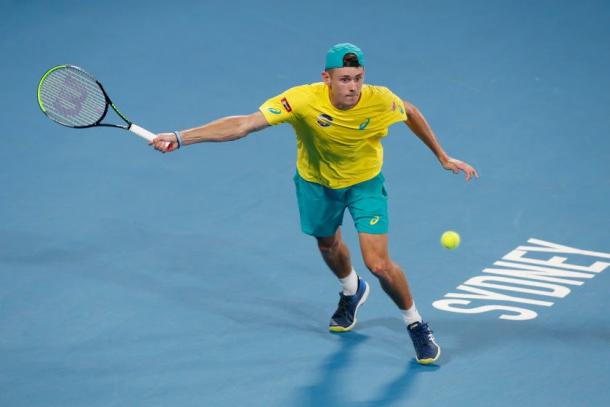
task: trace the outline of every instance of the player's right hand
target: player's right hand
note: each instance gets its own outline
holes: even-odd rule
[[[175,133],[159,133],[153,141],[148,144],[155,148],[162,153],[166,153],[174,151],[179,148],[179,145]]]

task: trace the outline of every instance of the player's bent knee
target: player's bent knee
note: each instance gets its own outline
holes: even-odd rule
[[[372,261],[365,262],[367,267],[376,277],[384,279],[388,279],[390,277],[391,269],[391,261],[383,260],[376,260]]]

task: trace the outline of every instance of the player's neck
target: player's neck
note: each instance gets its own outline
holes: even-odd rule
[[[353,103],[347,103],[343,102],[339,99],[340,100],[336,100],[339,98],[334,98],[331,92],[329,92],[329,99],[331,103],[336,109],[343,110],[349,110],[356,106],[362,98],[362,94],[359,95],[357,100]]]

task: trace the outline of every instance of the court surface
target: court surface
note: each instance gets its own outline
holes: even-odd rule
[[[449,406],[607,406],[610,371],[610,324],[608,296],[610,285],[610,3],[603,1],[472,1],[230,2],[101,1],[0,1],[0,48],[0,119],[4,126],[0,166],[0,406]],[[397,311],[362,263],[351,219],[346,214],[344,234],[358,272],[371,283],[372,291],[354,332],[341,336],[327,333],[327,322],[337,303],[339,286],[323,263],[312,239],[300,233],[293,181],[296,147],[291,128],[284,124],[233,143],[197,145],[165,156],[154,152],[139,137],[114,129],[72,130],[53,124],[39,112],[35,95],[37,81],[49,67],[69,62],[96,74],[125,115],[153,132],[192,127],[222,116],[254,112],[263,101],[293,85],[318,81],[327,47],[345,40],[359,45],[367,55],[367,82],[386,86],[421,109],[449,154],[474,164],[482,177],[471,183],[442,170],[426,147],[400,123],[386,137],[384,172],[390,199],[392,257],[406,270],[420,313],[430,322],[444,353],[436,366],[417,366],[412,347]],[[461,232],[462,244],[455,252],[442,249],[437,240],[447,228]],[[538,251],[530,238],[574,248]]]

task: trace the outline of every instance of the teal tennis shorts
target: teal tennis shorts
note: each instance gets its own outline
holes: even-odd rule
[[[389,221],[387,207],[387,194],[384,184],[385,179],[382,173],[367,181],[343,189],[331,189],[316,183],[306,181],[297,173],[294,177],[302,231],[306,234],[318,237],[325,237],[334,235],[338,228],[342,224],[345,208],[349,210],[358,232],[374,234],[384,234],[388,232]]]

